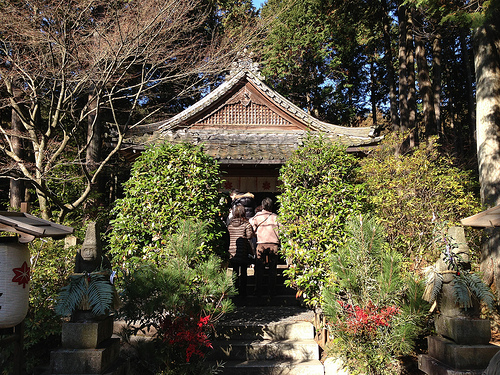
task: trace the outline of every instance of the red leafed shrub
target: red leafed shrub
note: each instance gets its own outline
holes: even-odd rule
[[[359,215],[350,219],[347,223],[347,240],[330,259],[330,275],[329,282],[323,290],[324,298],[323,310],[326,316],[326,324],[330,334],[330,341],[327,348],[328,355],[342,360],[351,374],[400,375],[403,370],[403,357],[415,354],[417,339],[424,334],[425,320],[429,306],[422,298],[423,284],[405,271],[402,254],[389,246],[385,239],[383,228],[377,219],[369,215],[363,216]]]
[[[370,337],[376,334],[378,327],[390,327],[392,317],[401,313],[400,309],[396,306],[378,307],[371,302],[368,303],[366,307],[354,306],[339,300],[338,302],[344,311],[345,320],[339,320],[336,325],[341,329],[351,334]]]
[[[173,319],[170,316],[165,318],[162,323],[163,337],[163,341],[167,342],[171,345],[175,344],[185,346],[186,354],[186,362],[189,363],[193,355],[196,355],[202,358],[206,355],[202,350],[204,348],[212,348],[212,345],[205,332],[206,328],[211,327],[210,320],[211,316],[210,315],[203,317],[197,317],[191,316],[177,317]]]

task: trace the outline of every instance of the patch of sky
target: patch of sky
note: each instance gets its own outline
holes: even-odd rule
[[[252,0],[252,3],[254,7],[258,9],[262,8],[262,7],[267,0]]]

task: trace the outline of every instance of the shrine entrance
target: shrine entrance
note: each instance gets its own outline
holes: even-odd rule
[[[330,124],[316,119],[266,85],[256,63],[247,58],[242,58],[234,67],[221,85],[190,107],[170,118],[156,123],[137,126],[133,130],[133,134],[124,142],[123,151],[130,153],[140,152],[147,144],[164,142],[173,143],[189,143],[202,146],[205,152],[217,160],[223,172],[222,178],[226,181],[222,190],[229,192],[234,189],[254,194],[257,203],[267,196],[276,197],[279,193],[279,171],[296,149],[304,143],[304,139],[312,134],[322,134],[327,138],[345,145],[348,152],[363,152],[377,145],[381,138],[377,133],[377,129],[370,127],[351,128]]]

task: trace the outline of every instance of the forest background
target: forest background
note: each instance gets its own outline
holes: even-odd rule
[[[500,121],[500,38],[498,27],[499,4],[492,1],[390,0],[282,0],[269,0],[257,11],[249,0],[124,1],[76,0],[68,1],[36,0],[28,2],[7,0],[0,3],[0,201],[3,209],[19,209],[21,201],[30,201],[35,215],[81,227],[81,222],[101,216],[122,192],[122,182],[128,178],[129,167],[119,151],[130,132],[136,127],[171,117],[198,100],[223,80],[232,62],[245,50],[251,50],[255,61],[260,62],[266,83],[318,119],[343,126],[375,126],[384,136],[394,133],[406,135],[394,150],[395,155],[408,155],[420,145],[433,144],[433,136],[438,138],[440,154],[447,157],[453,167],[475,173],[480,184],[480,197],[484,208],[500,204],[500,142],[498,138]],[[497,282],[499,233],[492,229],[481,256],[492,261],[484,262],[483,273],[489,284]]]
[[[500,203],[500,143],[497,135],[500,124],[500,70],[498,18],[499,3],[481,0],[448,2],[435,0],[267,1],[258,11],[249,0],[191,0],[181,2],[152,0],[139,3],[128,1],[75,0],[64,2],[38,0],[30,2],[5,1],[0,4],[0,131],[2,135],[0,145],[0,205],[18,210],[22,201],[32,202],[33,210],[46,219],[74,221],[97,215],[121,195],[121,183],[128,178],[129,167],[119,151],[128,135],[138,126],[169,118],[195,102],[223,80],[231,65],[245,49],[252,51],[255,61],[259,61],[268,85],[320,120],[344,126],[375,126],[382,134],[395,133],[407,134],[406,140],[396,152],[402,154],[438,135],[441,153],[451,156],[456,166],[477,172],[484,209]],[[490,244],[483,249],[482,256],[495,259],[500,235],[492,229]],[[494,260],[483,270],[488,280],[498,279]]]
[[[123,164],[118,152],[130,131],[139,125],[170,117],[193,103],[221,82],[238,53],[247,48],[253,52],[255,61],[259,61],[268,84],[318,119],[343,126],[376,126],[383,132],[409,132],[407,148],[438,134],[441,147],[466,168],[479,169],[483,184],[482,196],[488,206],[496,204],[498,192],[491,187],[498,177],[493,173],[483,173],[499,146],[481,144],[492,132],[482,131],[498,125],[498,32],[493,21],[498,4],[487,1],[446,2],[433,0],[421,1],[267,1],[259,11],[248,1],[187,1],[182,3],[150,1],[140,5],[121,1],[109,3],[76,0],[63,5],[55,1],[3,2],[0,34],[1,78],[1,158],[2,204],[18,208],[21,201],[35,201],[42,217],[63,220],[65,216],[89,206],[96,192],[109,202],[116,197],[117,184],[105,186],[100,175],[116,178]]]
[[[111,202],[116,195],[117,185],[102,186],[101,175],[116,176],[123,165],[118,152],[124,140],[134,127],[170,117],[193,103],[221,82],[239,52],[249,48],[261,65],[268,84],[318,119],[343,126],[375,126],[383,132],[409,132],[407,148],[438,134],[442,148],[466,168],[479,169],[484,188],[481,194],[487,205],[496,204],[498,194],[492,186],[493,173],[482,173],[484,157],[491,158],[498,146],[481,144],[485,128],[498,126],[498,34],[493,19],[498,6],[490,1],[459,2],[427,1],[267,1],[259,11],[248,1],[187,1],[182,3],[150,1],[140,5],[130,2],[75,1],[62,5],[53,1],[2,2],[2,25],[0,30],[1,82],[1,170],[3,198],[2,204],[18,208],[21,200],[35,201],[42,217],[63,220],[67,215],[89,206],[96,192]]]

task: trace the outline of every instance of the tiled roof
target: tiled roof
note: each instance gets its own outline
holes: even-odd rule
[[[186,130],[182,131],[172,131],[163,133],[162,138],[169,142],[175,143],[186,142],[203,146],[205,152],[224,164],[283,164],[302,143],[307,134],[315,134],[304,131],[298,131],[277,133],[273,133],[223,132],[225,131],[216,132],[205,130],[191,131]],[[342,144],[343,138],[332,135],[331,138],[338,139]],[[349,141],[344,145],[348,146]]]
[[[163,138],[167,141],[175,143],[178,142],[187,142],[199,145],[203,145],[205,152],[219,161],[227,164],[236,163],[246,163],[257,164],[261,163],[272,164],[281,164],[289,158],[293,152],[302,142],[305,132],[269,133],[257,133],[251,134],[247,133],[227,132],[195,131],[178,131],[176,132],[167,132],[163,134]]]
[[[376,129],[371,127],[360,127],[356,128],[344,127],[323,122],[311,116],[288,100],[267,86],[250,70],[245,69],[234,75],[213,91],[196,103],[172,118],[163,122],[157,123],[159,130],[163,133],[172,130],[181,125],[197,114],[204,110],[216,101],[229,92],[241,81],[245,79],[253,84],[264,95],[272,101],[278,106],[300,121],[312,131],[319,131],[353,139],[352,145],[362,144],[366,141],[374,142],[376,137],[375,135]],[[361,143],[357,140],[366,140]]]
[[[151,124],[137,126],[125,143],[122,149],[131,151],[136,154],[149,144],[163,141],[176,143],[183,142],[202,144],[206,152],[221,162],[227,164],[283,164],[297,148],[301,145],[306,134],[322,134],[345,145],[350,151],[357,151],[376,144],[383,138],[376,135],[376,129],[371,127],[361,127],[355,128],[339,126],[320,121],[311,116],[263,83],[260,74],[251,69],[245,68],[232,72],[224,83],[196,103],[172,118]]]

